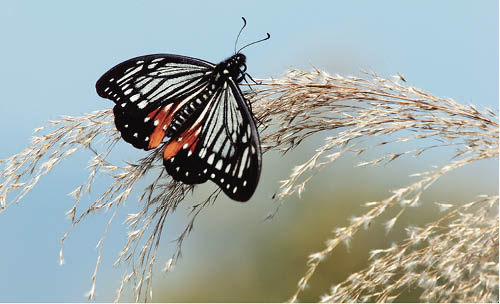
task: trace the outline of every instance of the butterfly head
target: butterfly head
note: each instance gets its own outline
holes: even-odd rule
[[[244,23],[237,36],[234,47],[235,54],[222,63],[227,63],[227,70],[232,78],[235,79],[238,84],[245,78],[247,66],[246,65],[246,56],[241,53],[242,50],[249,46],[269,39],[270,35],[268,32],[266,38],[255,41],[246,45],[242,47],[238,50],[236,50],[238,40],[242,31],[246,25],[246,18],[242,17]],[[251,78],[250,75],[247,76]]]
[[[243,80],[244,76],[245,76],[247,67],[246,64],[246,57],[244,54],[240,53],[236,53],[236,54],[232,56],[225,60],[222,64],[223,73],[226,74],[226,73],[234,79],[238,83]]]

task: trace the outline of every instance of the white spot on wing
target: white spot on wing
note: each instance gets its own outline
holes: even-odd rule
[[[131,96],[130,99],[133,103],[134,102],[138,100],[140,96],[140,94],[135,94]],[[142,103],[141,101],[140,105]],[[141,110],[143,108],[142,106]],[[147,106],[147,101],[146,104]],[[139,104],[138,106],[140,107]]]
[[[212,155],[211,153],[207,160],[207,163],[211,165],[213,164],[215,155],[213,152]]]
[[[238,178],[242,178],[241,177],[243,173],[243,170],[247,161],[248,155],[248,146],[244,151],[241,160],[241,164],[239,168],[238,177]]]
[[[219,160],[215,166],[215,167],[217,170],[221,170],[223,164],[222,160]]]
[[[142,101],[136,105],[141,109],[144,109],[148,104],[149,103],[145,100]],[[133,97],[132,95],[131,99]]]
[[[204,159],[202,158],[204,158],[206,153],[206,149],[204,148],[202,148],[199,153],[200,158]]]

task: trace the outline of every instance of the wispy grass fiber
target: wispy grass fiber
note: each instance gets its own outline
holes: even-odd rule
[[[298,283],[298,287],[288,300],[296,302],[322,262],[341,244],[349,245],[360,229],[365,229],[391,210],[397,210],[395,217],[382,223],[389,232],[402,214],[426,202],[421,199],[423,193],[439,178],[456,169],[484,159],[498,159],[498,113],[486,108],[479,109],[473,105],[464,105],[448,98],[441,98],[411,86],[400,74],[388,79],[366,72],[364,77],[332,76],[316,69],[310,72],[291,70],[282,78],[264,80],[246,93],[256,117],[260,122],[261,140],[265,152],[272,150],[286,153],[300,146],[307,137],[317,133],[325,134],[325,141],[307,161],[294,167],[287,179],[283,180],[275,198],[283,204],[292,195],[299,195],[314,178],[315,173],[347,153],[361,154],[391,144],[400,148],[372,160],[358,163],[362,167],[388,163],[407,155],[419,156],[424,151],[451,148],[456,154],[446,165],[423,172],[415,172],[416,181],[394,191],[384,200],[366,202],[366,213],[352,216],[349,225],[337,228],[322,250],[309,256],[307,270]],[[141,193],[142,209],[126,217],[125,221],[128,226],[128,240],[116,260],[116,264],[126,264],[128,269],[116,297],[117,302],[128,283],[132,282],[137,302],[152,297],[153,268],[158,258],[157,251],[164,224],[168,217],[195,187],[175,182],[162,169],[161,150],[147,151],[142,159],[123,164],[113,164],[107,159],[120,137],[114,126],[112,110],[102,110],[79,117],[65,117],[36,130],[30,146],[21,152],[4,160],[0,175],[0,212],[21,199],[59,162],[81,149],[91,150],[94,155],[89,162],[89,178],[71,193],[75,201],[74,207],[68,211],[74,227],[84,218],[99,210],[109,210],[108,228],[134,188]],[[372,250],[367,268],[350,275],[343,282],[333,285],[329,293],[318,297],[322,302],[383,302],[398,301],[398,296],[405,290],[419,287],[421,300],[427,302],[498,302],[498,242],[499,236],[498,193],[489,193],[457,206],[444,201],[437,203],[442,211],[441,218],[422,227],[406,227],[407,239],[390,247]],[[182,234],[177,238],[177,249],[171,258],[160,257],[168,272],[181,255],[182,242],[192,229],[196,218],[204,208],[216,201],[219,191],[215,191],[211,196],[191,206],[191,215]],[[78,207],[85,192],[90,194],[95,178],[100,174],[110,175],[112,184],[78,213]],[[97,246],[99,252],[88,298],[94,297],[102,246],[107,233],[107,228]],[[146,189],[137,189],[137,184],[146,174],[156,174]],[[63,264],[62,245],[71,230],[61,238],[60,260]]]

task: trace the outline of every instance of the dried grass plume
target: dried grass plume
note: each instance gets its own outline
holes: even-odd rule
[[[418,156],[425,151],[452,147],[455,152],[454,158],[446,165],[424,172],[415,172],[416,181],[393,191],[385,200],[366,202],[367,212],[351,217],[349,225],[337,228],[322,250],[309,256],[306,272],[288,301],[296,301],[322,262],[341,244],[348,244],[358,231],[369,226],[390,210],[397,210],[396,216],[382,224],[390,231],[404,212],[423,203],[420,197],[436,180],[453,170],[484,159],[498,159],[498,114],[490,109],[461,104],[451,99],[438,97],[409,85],[400,74],[387,80],[373,73],[365,73],[364,77],[332,76],[318,70],[310,72],[290,70],[283,78],[264,80],[246,93],[257,119],[262,122],[261,135],[264,152],[274,150],[286,153],[301,145],[307,137],[324,131],[336,130],[336,134],[325,132],[325,142],[307,161],[292,168],[289,177],[281,182],[276,198],[283,202],[292,195],[300,195],[316,172],[346,153],[360,154],[391,144],[398,146],[399,150],[369,161],[360,162],[358,166],[371,166],[390,162],[406,155]],[[123,278],[117,296],[117,302],[127,283],[132,281],[137,301],[146,300],[152,296],[153,267],[157,259],[157,250],[164,222],[194,188],[171,180],[162,168],[160,150],[149,151],[141,160],[123,164],[113,164],[107,159],[120,137],[114,126],[112,110],[103,110],[79,117],[65,117],[35,131],[36,135],[28,148],[3,161],[0,177],[0,212],[21,199],[59,162],[81,149],[91,150],[94,155],[89,164],[89,178],[71,193],[75,201],[74,207],[68,211],[74,227],[84,218],[99,210],[110,210],[108,227],[139,181],[147,174],[155,174],[153,182],[144,189],[140,198],[143,208],[127,216],[128,239],[115,264],[126,264],[129,270]],[[404,289],[421,287],[420,300],[428,302],[498,302],[498,193],[484,195],[458,206],[445,202],[437,202],[443,213],[441,218],[422,227],[405,227],[408,237],[404,242],[385,248],[372,250],[367,268],[352,274],[339,284],[333,285],[329,293],[317,298],[324,302],[395,302]],[[183,233],[177,238],[177,249],[172,257],[161,257],[167,271],[176,263],[181,253],[182,242],[192,229],[195,219],[205,207],[215,202],[220,192],[216,191],[204,200],[192,205],[192,213]],[[78,214],[77,209],[84,193],[89,193],[98,174],[104,174],[113,178],[110,186]],[[94,296],[102,245],[107,233],[107,228],[97,246],[99,250],[89,296]],[[69,230],[61,240],[61,246],[69,234]],[[62,245],[59,259],[63,262]],[[411,141],[413,149],[405,149]]]

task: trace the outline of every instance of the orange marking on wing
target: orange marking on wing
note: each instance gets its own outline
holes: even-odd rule
[[[154,119],[154,121],[158,121],[158,123],[151,135],[149,141],[148,150],[157,147],[162,141],[165,135],[165,130],[162,126],[168,126],[173,118],[175,112],[170,109],[172,105],[172,103],[164,107],[161,107],[155,110],[148,115],[149,119]]]
[[[192,144],[189,149],[193,154],[195,149],[195,148],[198,141],[198,138],[196,138],[196,140]]]
[[[148,149],[151,149],[157,147],[162,141],[165,135],[165,131],[161,128],[159,128],[157,127],[152,133],[149,142]]]
[[[180,135],[179,134],[180,142],[177,137],[171,140],[165,147],[163,155],[164,160],[167,160],[174,156],[187,144],[187,148],[193,153],[198,139],[200,124],[197,125],[186,130]]]

